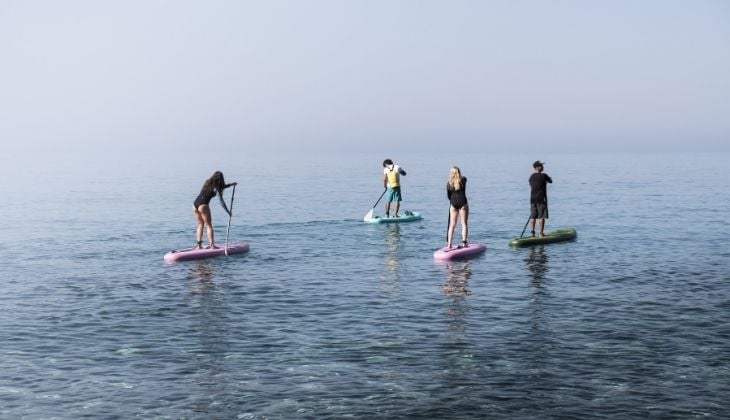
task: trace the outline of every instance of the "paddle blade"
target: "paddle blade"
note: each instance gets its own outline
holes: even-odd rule
[[[372,209],[364,216],[363,220],[367,222],[368,221],[371,219],[372,219],[373,215],[374,209]]]

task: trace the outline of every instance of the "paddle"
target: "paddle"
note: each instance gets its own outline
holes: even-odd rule
[[[387,188],[385,188],[383,192],[376,202],[375,203],[372,208],[365,216],[363,220],[366,221],[372,219],[374,210],[375,208],[378,204],[385,194],[387,190]]]
[[[449,210],[448,215],[446,229],[446,236],[447,246],[448,244],[448,239],[450,224],[450,212],[451,208],[449,205]]]
[[[224,252],[227,257],[228,255],[228,248],[229,234],[231,222],[233,205],[233,200],[234,200],[236,184],[234,184],[231,199],[229,211],[229,219],[226,234],[226,242]]]
[[[526,229],[527,225],[528,225],[531,218],[532,217],[528,217],[527,221],[524,227],[520,236],[520,238],[522,238]]]

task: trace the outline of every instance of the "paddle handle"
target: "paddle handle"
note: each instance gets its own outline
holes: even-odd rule
[[[233,185],[233,189],[229,208],[229,218],[226,233],[226,241],[224,251],[225,255],[228,256],[228,250],[229,234],[232,216],[233,204],[235,193],[236,185]]]

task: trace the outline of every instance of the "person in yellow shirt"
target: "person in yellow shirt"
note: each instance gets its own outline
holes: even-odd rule
[[[390,208],[391,202],[395,202],[394,217],[398,217],[398,213],[402,197],[400,185],[400,175],[406,176],[406,172],[402,168],[397,165],[390,159],[385,159],[383,163],[384,171],[383,179],[384,187],[387,189],[386,194],[385,211],[386,217],[390,217]]]

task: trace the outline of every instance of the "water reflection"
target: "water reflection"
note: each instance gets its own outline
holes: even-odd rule
[[[448,295],[455,297],[461,297],[469,295],[473,292],[467,288],[470,279],[472,275],[469,262],[446,262],[447,274],[446,281],[443,286],[443,291]]]
[[[555,335],[550,325],[551,318],[550,314],[551,298],[546,282],[546,276],[549,271],[549,257],[544,246],[535,246],[530,248],[529,252],[525,260],[530,279],[531,297],[528,308],[528,322],[524,337],[519,341],[525,346],[523,350],[524,354],[525,365],[530,373],[531,380],[529,388],[536,392],[546,389],[554,388],[556,378],[551,370],[551,360],[553,356],[553,350],[556,346]]]
[[[548,264],[549,260],[548,256],[545,252],[545,247],[541,245],[530,247],[528,255],[525,260],[528,270],[531,274],[532,280],[532,284],[534,287],[541,288],[544,279],[549,270]]]
[[[204,293],[208,293],[213,286],[214,286],[212,281],[214,276],[213,267],[210,260],[205,260],[201,261],[194,261],[190,263],[190,267],[188,279],[193,280],[190,283],[191,290],[189,291],[193,294]]]
[[[473,293],[467,287],[472,274],[469,266],[469,262],[449,262],[446,264],[447,272],[447,278],[442,288],[445,294],[451,298],[451,302],[446,311],[446,316],[448,328],[450,332],[464,333],[465,329],[465,317],[469,307],[465,303],[465,297]]]
[[[228,327],[229,310],[225,296],[215,281],[218,277],[216,271],[223,268],[210,260],[204,261],[195,261],[191,263],[188,278],[189,289],[185,300],[189,310],[189,320],[186,333],[197,338],[197,345],[189,349],[194,367],[195,377],[193,381],[198,387],[197,391],[191,389],[191,409],[195,412],[213,414],[208,410],[217,411],[211,405],[220,395],[225,394],[230,386],[230,380],[227,373],[225,356],[231,350],[229,325]]]
[[[449,297],[450,301],[446,307],[445,312],[446,329],[442,343],[445,366],[443,372],[444,387],[452,389],[460,388],[469,383],[473,382],[472,376],[474,367],[473,346],[469,339],[468,328],[468,318],[471,307],[465,299],[472,293],[467,287],[472,274],[469,262],[446,262],[446,280],[442,288],[445,295]]]
[[[386,248],[385,259],[385,264],[386,270],[381,277],[381,289],[387,293],[400,291],[398,284],[400,263],[399,255],[400,241],[400,226],[396,222],[385,227],[385,235],[384,240]]]
[[[400,241],[399,243],[400,235],[400,226],[396,222],[386,227],[385,234],[385,242],[387,250],[386,259],[386,266],[393,271],[397,270],[399,263],[397,253],[399,249]]]
[[[535,246],[530,249],[525,261],[530,277],[530,284],[532,291],[532,301],[530,307],[534,328],[541,329],[539,325],[544,319],[544,301],[549,298],[549,291],[545,284],[546,275],[549,271],[549,257],[545,250],[544,246]]]

